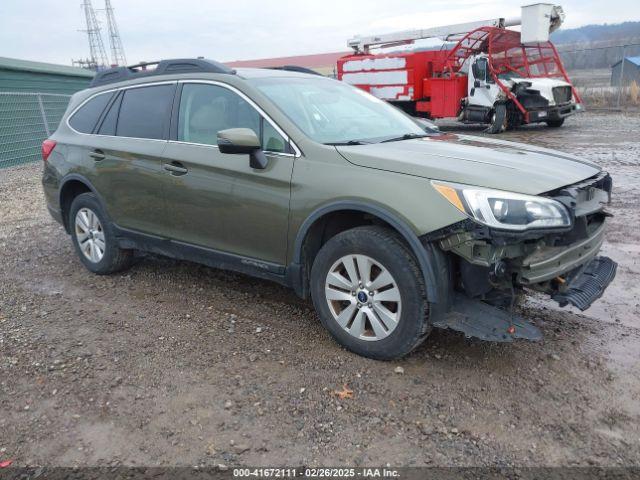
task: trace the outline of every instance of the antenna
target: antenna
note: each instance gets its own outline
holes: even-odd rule
[[[127,64],[123,46],[113,11],[110,0],[105,0],[105,9],[107,22],[109,33],[109,40],[111,52],[112,66],[126,66]]]
[[[88,37],[90,52],[90,57],[87,61],[88,67],[97,71],[108,67],[108,59],[105,50],[101,35],[101,30],[97,20],[96,15],[90,0],[83,0],[82,6],[84,11],[86,24],[86,32]]]

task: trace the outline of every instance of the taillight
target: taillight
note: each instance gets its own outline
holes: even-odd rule
[[[56,141],[48,139],[43,141],[41,149],[43,162],[46,162],[56,145]]]

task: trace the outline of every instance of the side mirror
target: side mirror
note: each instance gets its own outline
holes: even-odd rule
[[[222,130],[217,133],[217,143],[221,153],[230,154],[250,154],[250,167],[256,169],[262,169],[266,168],[268,161],[261,149],[260,141],[254,131],[247,128],[234,128],[230,129]]]

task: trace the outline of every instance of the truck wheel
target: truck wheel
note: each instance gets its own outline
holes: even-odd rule
[[[117,244],[117,240],[108,218],[105,214],[99,201],[93,193],[83,193],[75,198],[70,206],[69,222],[73,244],[81,261],[87,269],[94,273],[103,275],[113,273],[127,268],[131,263],[133,251],[120,249]]]
[[[560,118],[562,119],[551,120],[547,120],[545,123],[550,127],[554,128],[558,128],[562,126],[565,120],[564,118]]]
[[[404,356],[418,346],[430,332],[429,310],[423,276],[411,251],[393,231],[378,226],[364,226],[345,231],[331,238],[320,250],[314,261],[311,272],[311,292],[314,305],[322,323],[340,344],[357,354],[374,359],[387,360]]]
[[[506,129],[507,125],[507,110],[505,104],[501,103],[502,104],[496,104],[493,111],[490,124],[486,131],[489,133],[494,134],[500,133]]]

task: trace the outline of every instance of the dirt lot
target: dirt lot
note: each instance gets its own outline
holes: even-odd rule
[[[502,138],[541,144],[589,157],[610,171],[615,179],[614,216],[604,251],[620,263],[618,277],[599,304],[583,315],[557,308],[543,298],[530,302],[523,313],[544,324],[545,342],[496,345],[467,340],[458,333],[439,331],[406,360],[388,363],[368,360],[342,350],[321,327],[313,309],[286,289],[270,283],[181,262],[146,255],[127,273],[106,277],[93,276],[81,266],[64,231],[47,215],[39,185],[40,165],[0,171],[0,460],[11,458],[18,465],[385,465],[640,465],[640,273],[640,116],[583,114],[560,129],[530,128],[506,134]],[[354,398],[341,400],[330,393],[347,384]],[[468,128],[469,133],[482,134],[480,129]]]

